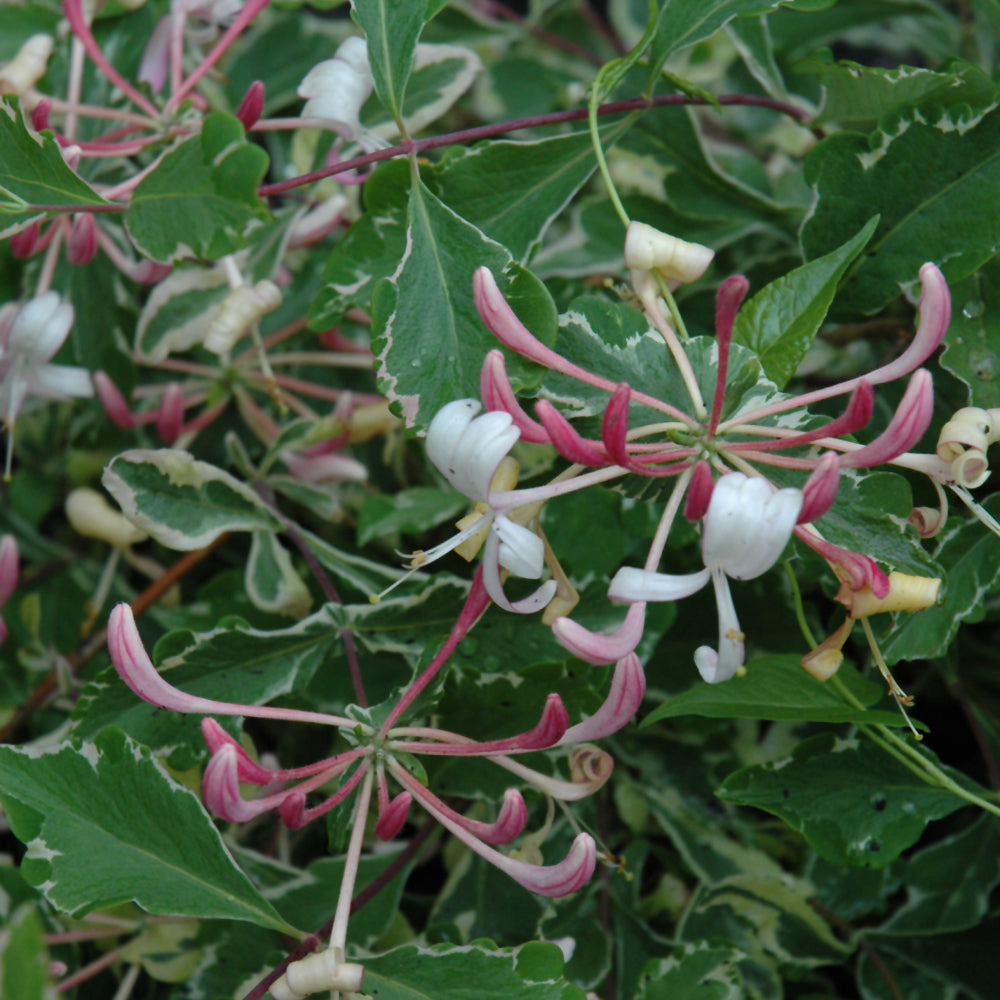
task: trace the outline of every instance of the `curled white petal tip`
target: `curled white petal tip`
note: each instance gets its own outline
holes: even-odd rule
[[[692,595],[703,588],[709,582],[710,572],[706,569],[688,574],[666,574],[643,570],[633,567],[621,567],[614,576],[609,587],[608,595],[611,600],[621,602],[664,602],[675,601]]]
[[[314,993],[332,991],[348,994],[358,993],[362,989],[364,970],[360,964],[346,962],[331,949],[309,955],[303,959],[290,963],[281,977],[268,988],[274,1000],[299,1000]]]

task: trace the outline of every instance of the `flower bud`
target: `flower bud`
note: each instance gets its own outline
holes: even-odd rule
[[[104,541],[116,548],[124,548],[143,541],[149,536],[139,529],[121,513],[113,509],[102,494],[90,488],[80,487],[71,491],[65,502],[65,512],[72,527],[80,535]]]
[[[9,245],[12,255],[18,259],[27,259],[34,255],[39,241],[40,225],[37,220],[10,238]]]
[[[364,972],[362,965],[341,961],[332,948],[309,955],[303,959],[290,963],[281,977],[270,986],[269,990],[274,1000],[299,1000],[313,993],[335,990],[344,993],[357,993],[361,990]]]
[[[893,613],[901,611],[915,612],[928,609],[936,604],[942,581],[938,578],[919,577],[892,571],[889,575],[889,593],[880,599],[867,587],[853,594],[853,600],[849,609],[850,616],[855,619],[882,613]]]
[[[48,62],[54,50],[54,41],[51,35],[37,34],[28,38],[13,59],[0,68],[0,94],[23,95],[37,84],[47,72]]]
[[[257,122],[260,118],[263,110],[265,95],[265,88],[263,83],[258,80],[252,83],[242,101],[235,115],[243,126],[245,131],[249,131]]]
[[[135,427],[135,419],[125,398],[112,380],[105,372],[99,370],[92,373],[92,380],[98,401],[111,421],[120,429],[129,430]]]
[[[251,324],[258,322],[262,316],[278,308],[282,300],[281,292],[273,282],[265,280],[252,286],[243,284],[233,289],[222,303],[218,314],[211,324],[204,341],[205,349],[220,356],[230,351]]]
[[[67,261],[73,265],[87,265],[93,258],[97,249],[96,226],[93,215],[88,213],[78,213],[73,216],[69,238],[67,242]]]
[[[702,245],[685,241],[660,231],[646,224],[634,221],[629,224],[626,235],[624,255],[625,263],[628,268],[638,270],[656,270],[669,282],[680,284],[692,283],[703,275],[714,257],[714,251]]]

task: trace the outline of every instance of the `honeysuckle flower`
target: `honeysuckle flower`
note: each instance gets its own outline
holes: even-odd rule
[[[19,550],[15,536],[5,533],[0,539],[0,608],[9,600],[17,586],[19,578]],[[0,615],[0,645],[6,640],[8,633],[6,624]]]
[[[74,322],[74,311],[70,304],[62,301],[57,293],[49,291],[19,306],[12,303],[0,308],[0,411],[8,431],[8,439],[5,475],[9,479],[12,456],[14,428],[18,414],[29,401],[58,401],[76,397],[89,397],[94,393],[89,373],[83,368],[50,363],[65,341]]]
[[[452,486],[477,503],[476,510],[453,538],[430,550],[414,554],[414,568],[425,566],[451,551],[461,551],[464,544],[474,539],[478,542],[485,530],[483,567],[485,588],[494,602],[508,611],[531,613],[545,607],[556,593],[557,583],[549,579],[529,596],[516,601],[507,599],[503,586],[503,571],[528,579],[541,578],[545,564],[545,542],[521,522],[534,517],[537,507],[526,507],[517,501],[517,492],[511,489],[517,481],[517,465],[507,455],[521,434],[510,415],[504,412],[479,413],[481,406],[476,400],[460,400],[448,404],[435,415],[427,431],[426,446],[428,457]],[[475,544],[469,557],[480,547]]]
[[[760,576],[776,562],[790,539],[803,503],[803,492],[792,487],[775,491],[766,480],[736,472],[722,477],[715,486],[703,523],[702,552],[705,568],[692,574],[671,575],[630,568],[620,569],[610,584],[609,597],[619,601],[674,601],[697,592],[711,580],[714,586],[719,618],[719,648],[699,647],[695,654],[696,665],[704,680],[715,684],[730,679],[742,668],[744,660],[744,635],[740,627],[729,586],[728,579],[750,580]]]
[[[211,756],[203,777],[205,805],[229,822],[246,822],[274,809],[288,827],[297,828],[341,805],[357,788],[366,814],[370,792],[377,790],[378,836],[395,837],[414,801],[475,852],[532,891],[555,897],[575,891],[592,875],[596,861],[596,848],[589,834],[579,833],[564,860],[549,865],[533,864],[501,853],[490,845],[507,843],[523,831],[528,815],[519,791],[509,788],[494,822],[473,821],[450,808],[406,769],[409,755],[485,757],[551,797],[571,801],[596,791],[609,777],[612,763],[606,754],[578,740],[609,736],[632,718],[644,691],[644,677],[637,659],[629,657],[617,666],[606,702],[595,714],[572,727],[558,694],[549,695],[536,727],[516,736],[484,742],[431,727],[397,725],[396,720],[422,687],[417,683],[379,729],[355,718],[308,711],[228,703],[189,695],[173,686],[154,666],[145,650],[128,604],[113,609],[108,624],[108,647],[117,672],[134,693],[153,705],[173,711],[316,723],[336,727],[354,746],[338,755],[300,768],[272,769],[255,762],[244,748],[210,717],[203,720],[202,731]],[[545,775],[516,760],[525,753],[566,746],[570,753],[570,780]],[[423,676],[423,684],[445,660],[485,606],[474,592],[450,639]],[[340,786],[320,803],[307,808],[307,796],[337,780]],[[264,790],[259,798],[244,799],[240,785],[256,785]],[[393,799],[389,794],[386,779],[390,776],[403,790]],[[355,821],[363,832],[364,816]]]
[[[691,487],[683,509],[691,520],[707,513],[713,478],[734,471],[758,480],[767,491],[767,466],[808,472],[797,517],[783,516],[779,553],[791,532],[829,561],[840,579],[856,592],[867,587],[879,598],[889,590],[887,576],[869,556],[843,549],[825,540],[819,520],[834,501],[840,470],[892,463],[928,473],[934,481],[955,482],[944,459],[909,453],[929,426],[933,404],[931,376],[919,367],[941,343],[950,321],[950,297],[942,273],[930,262],[920,269],[921,294],[918,325],[912,341],[898,358],[862,376],[794,397],[772,391],[770,398],[723,418],[733,331],[737,312],[749,288],[745,277],[730,277],[719,290],[716,314],[717,351],[715,392],[709,407],[704,404],[686,349],[662,314],[658,290],[650,286],[641,298],[648,317],[664,338],[682,374],[690,399],[690,411],[581,368],[537,340],[515,315],[488,270],[480,267],[473,279],[474,301],[484,323],[504,346],[546,368],[609,394],[598,439],[585,439],[543,394],[530,417],[516,400],[500,353],[491,351],[483,363],[481,393],[490,410],[505,413],[525,440],[550,444],[572,464],[562,485],[568,493],[573,481],[608,482],[628,474],[654,478],[675,477],[675,485],[643,569],[623,569],[613,584],[611,596],[632,604],[623,626],[609,635],[594,634],[563,616],[555,618],[552,629],[561,643],[574,654],[592,663],[612,663],[634,649],[642,634],[646,600],[673,600],[714,579],[723,625],[718,653],[705,647],[696,654],[700,670],[712,681],[727,678],[742,663],[742,641],[725,578],[741,574],[732,556],[706,560],[706,569],[685,579],[656,573],[674,517],[682,508],[682,494]],[[627,238],[626,263],[646,267],[668,267],[674,253],[684,257],[684,247],[636,224]],[[863,429],[874,412],[874,386],[910,375],[908,386],[886,429],[867,445],[848,437]],[[843,413],[807,430],[798,429],[786,415],[835,396],[848,397]],[[658,422],[636,427],[631,420],[642,408],[658,417]],[[973,450],[968,467],[978,474],[980,452]],[[762,573],[777,556],[760,561]],[[706,529],[703,541],[711,542],[714,533]],[[707,267],[707,253],[696,256]]]

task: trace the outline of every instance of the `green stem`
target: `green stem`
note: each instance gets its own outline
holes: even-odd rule
[[[803,636],[811,649],[815,648],[818,644],[806,621],[805,611],[800,589],[789,561],[785,560],[782,564],[791,587],[796,619]]]

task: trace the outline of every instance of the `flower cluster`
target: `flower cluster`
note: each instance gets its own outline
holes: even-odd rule
[[[467,545],[470,538],[487,531],[483,566],[494,601],[510,611],[531,612],[547,605],[557,592],[557,574],[523,601],[508,601],[501,586],[504,573],[538,580],[545,564],[558,565],[540,532],[527,530],[543,503],[567,493],[633,476],[676,480],[643,566],[621,568],[609,585],[610,600],[630,605],[622,627],[611,635],[591,633],[561,612],[552,622],[554,634],[567,649],[590,663],[612,663],[634,650],[642,635],[646,603],[682,599],[712,581],[720,616],[718,649],[700,646],[694,660],[705,681],[725,682],[743,669],[744,643],[728,581],[754,579],[775,564],[793,536],[825,558],[849,593],[887,598],[891,580],[869,555],[841,548],[824,538],[821,519],[835,500],[841,471],[890,464],[919,468],[927,460],[909,453],[930,424],[933,402],[931,375],[921,366],[940,345],[950,319],[950,295],[941,273],[933,263],[921,268],[920,320],[913,340],[898,358],[864,375],[794,397],[773,392],[770,399],[738,407],[723,419],[734,322],[748,285],[742,277],[730,278],[719,289],[716,318],[715,392],[708,407],[703,401],[692,364],[657,294],[702,275],[712,253],[633,222],[626,237],[626,259],[636,291],[654,328],[663,335],[689,391],[690,409],[584,370],[542,343],[519,321],[486,268],[475,274],[475,303],[484,322],[504,347],[560,375],[608,393],[599,438],[585,438],[543,393],[529,416],[514,395],[500,350],[489,353],[482,368],[481,393],[488,412],[475,417],[480,404],[469,400],[449,404],[434,418],[427,435],[427,455],[449,482],[477,504],[478,517],[449,542],[417,557],[423,562]],[[517,440],[549,445],[571,465],[548,485],[516,490],[516,475],[500,478],[502,465]],[[671,526],[681,507],[689,520],[702,522],[702,570],[684,576],[659,571]],[[874,387],[908,377],[908,383],[886,429],[866,445],[851,437],[866,426],[874,410]],[[957,431],[940,446],[971,475],[980,475],[989,424],[974,440]],[[847,397],[841,415],[819,421],[806,415],[807,406],[837,397]],[[799,487],[778,486],[769,479],[771,469],[799,471],[807,475]],[[661,418],[652,423],[635,423],[632,413],[652,413]],[[954,481],[940,466],[930,471],[939,483]]]

